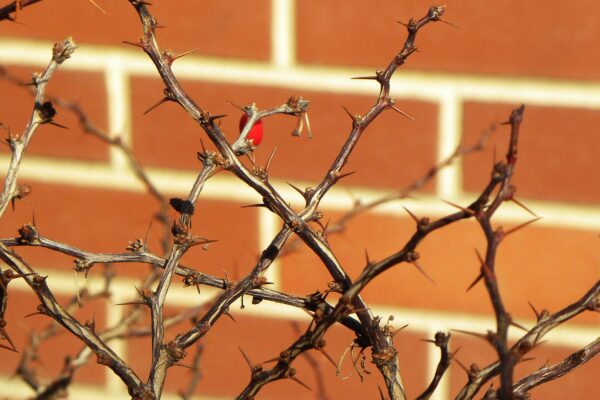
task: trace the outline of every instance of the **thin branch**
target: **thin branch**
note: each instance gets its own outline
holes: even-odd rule
[[[599,279],[583,297],[561,310],[552,315],[542,311],[538,320],[537,324],[533,327],[510,348],[510,352],[515,363],[522,359],[524,355],[536,347],[547,333],[561,324],[582,313],[588,311],[596,311],[600,310],[600,281]],[[501,372],[501,362],[497,361],[476,372],[470,376],[469,381],[461,390],[455,399],[459,400],[465,400],[472,399],[483,386]]]
[[[17,178],[18,172],[24,153],[36,130],[42,124],[51,123],[56,112],[51,103],[46,101],[45,96],[46,85],[53,74],[58,67],[71,56],[77,47],[72,38],[68,38],[60,42],[54,44],[52,58],[45,71],[41,74],[35,74],[33,77],[33,83],[36,87],[36,92],[32,114],[30,119],[26,127],[20,136],[9,135],[7,142],[11,151],[11,158],[10,165],[7,171],[3,190],[0,196],[0,217],[3,215],[8,205],[17,194],[18,190],[17,183]]]
[[[115,353],[89,328],[81,324],[60,306],[45,282],[45,277],[38,275],[28,276],[24,278],[28,285],[33,289],[41,303],[43,312],[54,319],[82,341],[96,354],[98,363],[109,367],[125,384],[128,388],[131,395],[140,395],[146,391],[141,380],[137,376],[133,370]],[[21,274],[27,274],[33,271],[22,259],[0,243],[0,258],[7,264],[17,272]]]
[[[600,336],[598,338],[581,349],[572,354],[560,362],[550,366],[545,366],[516,382],[513,387],[513,393],[516,398],[525,398],[527,393],[532,389],[542,384],[559,378],[571,372],[584,364],[600,353]]]
[[[443,376],[450,365],[451,364],[452,356],[449,352],[448,347],[450,337],[450,333],[446,334],[442,332],[437,332],[435,335],[435,339],[431,342],[440,348],[440,359],[436,368],[435,374],[426,390],[415,399],[418,400],[425,400],[429,399],[436,389]]]

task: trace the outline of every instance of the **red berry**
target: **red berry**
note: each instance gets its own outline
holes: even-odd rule
[[[252,141],[253,145],[257,146],[261,143],[263,135],[263,124],[262,120],[258,120],[251,129],[246,137],[248,140]],[[239,123],[239,128],[240,132],[241,132],[249,119],[248,114],[242,114]]]

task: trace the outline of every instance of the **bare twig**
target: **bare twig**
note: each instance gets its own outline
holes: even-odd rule
[[[33,79],[33,83],[36,87],[36,92],[33,110],[31,118],[23,132],[20,136],[9,134],[7,141],[11,151],[11,161],[5,179],[4,187],[0,197],[0,217],[3,215],[10,202],[17,196],[19,196],[19,189],[17,185],[17,178],[18,172],[24,153],[36,130],[42,124],[53,123],[53,118],[56,113],[51,102],[46,101],[45,96],[46,85],[56,69],[65,61],[69,58],[76,49],[76,45],[72,38],[68,38],[60,42],[58,42],[54,45],[52,58],[45,71],[41,74],[34,74]]]
[[[429,341],[440,348],[440,360],[430,384],[424,392],[415,399],[418,400],[425,400],[429,399],[436,389],[444,374],[450,365],[451,364],[452,356],[449,352],[448,347],[448,343],[450,338],[450,334],[446,334],[442,332],[438,332],[434,335],[436,339]]]
[[[580,299],[554,314],[550,314],[546,311],[541,312],[536,325],[533,327],[510,348],[511,356],[515,363],[522,359],[525,354],[526,354],[538,345],[544,336],[559,325],[580,314],[586,311],[596,311],[600,310],[600,281],[597,281],[589,291]],[[501,372],[501,361],[497,361],[469,376],[469,381],[461,390],[455,399],[459,400],[465,400],[473,398],[481,388],[484,385]]]

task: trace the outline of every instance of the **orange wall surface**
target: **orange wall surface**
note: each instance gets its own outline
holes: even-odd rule
[[[333,189],[323,200],[324,221],[342,216],[358,198],[371,200],[409,185],[450,154],[459,143],[474,144],[489,126],[506,120],[512,108],[526,104],[515,181],[518,198],[543,219],[506,239],[501,245],[496,263],[500,289],[507,309],[519,324],[532,327],[536,319],[527,302],[554,313],[580,298],[600,277],[600,27],[595,1],[508,1],[447,0],[446,21],[426,26],[415,40],[419,50],[396,72],[391,91],[398,107],[416,119],[412,121],[387,111],[368,128],[344,171],[358,171]],[[303,200],[285,182],[304,188],[319,183],[351,130],[351,122],[342,106],[359,115],[367,112],[379,94],[376,82],[350,80],[385,68],[404,43],[405,28],[396,22],[423,16],[431,4],[421,1],[373,0],[232,0],[228,1],[156,0],[150,9],[164,27],[158,30],[159,46],[177,53],[198,49],[174,63],[174,71],[194,101],[214,114],[228,114],[221,125],[231,142],[237,137],[240,111],[227,102],[243,105],[255,102],[260,109],[278,106],[295,94],[308,100],[313,138],[290,136],[297,120],[280,115],[264,120],[265,138],[254,154],[262,166],[277,145],[269,174],[272,184],[299,211]],[[142,115],[163,96],[163,86],[149,58],[139,49],[122,43],[139,39],[142,29],[133,7],[126,0],[96,0],[105,14],[85,0],[43,1],[19,11],[18,22],[0,21],[0,65],[11,74],[28,81],[31,72],[41,72],[50,59],[52,43],[72,35],[80,47],[49,81],[46,94],[78,103],[97,126],[129,144],[151,178],[167,197],[186,197],[201,165],[195,154],[210,142],[195,122],[173,102]],[[0,225],[1,238],[14,237],[20,225],[34,220],[44,236],[95,252],[121,252],[135,238],[144,237],[159,205],[136,180],[123,154],[80,130],[75,116],[59,108],[55,120],[70,130],[44,124],[35,134],[18,179],[32,186],[32,193],[6,212]],[[410,265],[399,265],[373,281],[363,293],[373,312],[407,327],[394,338],[408,395],[412,399],[427,386],[438,360],[438,349],[421,339],[431,339],[437,330],[461,329],[482,332],[496,329],[491,305],[483,284],[464,291],[480,271],[474,248],[484,251],[485,239],[477,223],[469,219],[429,236],[419,248],[420,261],[435,285]],[[415,228],[403,205],[419,216],[440,217],[454,210],[441,199],[467,206],[486,185],[493,164],[506,150],[509,128],[500,125],[480,153],[470,154],[442,171],[411,198],[384,205],[352,220],[343,234],[329,236],[331,246],[349,275],[355,279],[365,265],[365,250],[377,261],[400,249]],[[203,272],[236,280],[247,274],[282,224],[267,210],[240,207],[259,202],[261,198],[225,171],[209,180],[197,204],[192,233],[218,241],[205,250],[192,248],[182,262]],[[217,400],[235,397],[248,382],[250,374],[239,347],[256,363],[276,357],[298,336],[293,323],[304,329],[309,321],[305,313],[274,304],[251,305],[247,298],[245,309],[236,304],[230,311],[237,322],[222,317],[204,339],[198,398]],[[517,378],[549,362],[555,363],[596,338],[600,329],[599,313],[584,313],[547,336],[548,341],[532,352],[533,360],[516,366]],[[268,274],[274,289],[302,295],[326,289],[331,277],[315,255],[301,246],[277,261]],[[383,382],[368,353],[363,383],[347,355],[340,378],[325,357],[314,351],[329,399],[376,399]],[[76,313],[82,321],[94,317],[99,329],[118,322],[125,309],[114,304],[136,299],[135,287],[148,270],[143,264],[117,264],[113,299],[92,301]],[[49,286],[66,302],[86,282],[84,276],[73,277],[73,259],[40,249],[17,248],[18,253],[49,277]],[[531,391],[532,399],[600,398],[600,359],[594,359],[570,375]],[[24,284],[10,284],[7,331],[20,351],[26,345],[29,332],[48,325],[45,316],[23,317],[35,311],[38,301]],[[129,398],[119,379],[93,361],[78,372],[71,399]],[[19,133],[30,117],[33,101],[27,90],[0,78],[0,123]],[[302,356],[297,362],[298,377],[314,390],[310,392],[288,379],[266,386],[258,399],[315,399],[318,385],[314,367]],[[46,342],[35,365],[42,378],[55,376],[65,356],[75,354],[81,346],[66,333]],[[495,351],[484,341],[455,332],[450,345],[460,363],[484,366],[495,360]],[[21,355],[0,349],[0,398],[26,398],[32,394],[13,374]],[[169,316],[191,305],[209,304],[217,290],[184,288],[176,278],[166,309]],[[147,377],[151,356],[149,339],[129,339],[113,345],[141,377]],[[451,399],[467,381],[466,373],[454,362],[434,399]],[[336,325],[326,336],[328,352],[337,362],[353,338],[349,331]],[[495,216],[494,226],[513,227],[531,218],[527,211],[508,203]],[[167,379],[166,392],[174,396],[188,384],[190,370],[173,367]],[[161,225],[155,221],[150,230],[149,248],[160,254]],[[11,155],[5,145],[0,150],[3,174]],[[186,323],[167,331],[168,340],[190,324]],[[100,278],[100,266],[90,274],[90,286]],[[524,333],[511,327],[511,342]]]

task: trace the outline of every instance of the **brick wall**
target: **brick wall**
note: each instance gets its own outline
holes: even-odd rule
[[[492,122],[504,120],[512,106],[527,104],[516,181],[519,198],[544,219],[504,242],[499,253],[499,277],[506,306],[522,325],[531,326],[535,319],[526,301],[555,312],[581,296],[600,276],[599,238],[600,222],[600,59],[596,56],[600,33],[593,1],[493,2],[448,0],[447,19],[461,28],[440,24],[426,28],[416,41],[419,49],[393,79],[392,94],[414,122],[389,112],[375,122],[352,157],[348,169],[359,171],[325,197],[322,209],[327,220],[352,206],[352,196],[371,199],[407,184],[451,153],[462,137],[469,144]],[[199,51],[176,62],[175,72],[197,102],[213,113],[238,114],[226,101],[243,104],[255,101],[263,109],[283,102],[293,93],[311,100],[310,113],[314,139],[290,137],[295,121],[278,116],[265,121],[267,136],[255,155],[264,161],[275,144],[279,149],[272,165],[273,184],[298,207],[301,199],[284,182],[306,188],[320,179],[350,129],[342,104],[354,112],[366,111],[377,93],[374,83],[348,80],[384,67],[402,44],[405,31],[394,21],[422,15],[430,4],[420,1],[295,0],[154,1],[153,11],[165,28],[158,33],[161,46],[179,52],[195,48]],[[196,174],[200,131],[176,105],[167,103],[145,116],[141,114],[162,96],[162,85],[149,59],[139,50],[120,43],[140,36],[140,26],[132,7],[124,0],[98,0],[107,13],[103,15],[86,1],[66,0],[59,2],[44,1],[20,12],[19,23],[0,22],[0,64],[24,79],[48,63],[52,41],[71,35],[81,44],[74,57],[63,65],[48,86],[48,94],[78,102],[99,125],[128,142],[160,189],[168,195],[186,195]],[[72,129],[43,126],[35,136],[21,171],[20,182],[33,185],[33,193],[5,215],[0,230],[2,237],[9,237],[34,214],[39,228],[46,236],[92,251],[122,251],[129,240],[144,236],[157,204],[143,191],[121,153],[78,131],[75,117],[61,112],[56,120]],[[433,286],[416,271],[400,266],[373,282],[363,293],[376,314],[394,315],[397,325],[410,324],[396,339],[409,398],[424,388],[437,363],[437,348],[420,341],[440,329],[486,330],[494,327],[489,300],[482,286],[465,293],[465,288],[479,271],[473,248],[483,248],[483,239],[474,221],[460,223],[428,238],[420,249],[423,264],[436,282]],[[376,260],[399,248],[413,227],[402,206],[420,215],[439,216],[452,210],[440,198],[467,205],[489,176],[494,146],[500,155],[506,143],[506,130],[499,130],[485,150],[445,169],[412,200],[388,204],[356,219],[343,237],[330,238],[350,276],[357,276],[364,262],[364,248]],[[271,213],[239,208],[259,200],[251,190],[240,187],[231,175],[221,174],[208,181],[193,225],[198,234],[220,240],[207,251],[191,250],[184,261],[208,273],[237,277],[247,272],[281,224]],[[295,338],[290,322],[308,323],[303,312],[265,303],[231,310],[238,324],[224,317],[207,336],[199,396],[216,400],[234,397],[250,376],[238,345],[255,361],[272,358]],[[548,341],[532,354],[538,358],[517,368],[518,375],[559,359],[598,337],[599,314],[586,314],[548,335]],[[276,288],[302,295],[324,288],[329,275],[310,251],[299,251],[277,261],[270,273]],[[84,319],[94,315],[99,327],[118,321],[123,310],[112,304],[133,299],[137,280],[147,271],[142,265],[119,265],[113,300],[88,303],[77,315]],[[531,392],[537,399],[598,398],[600,390],[595,381],[600,371],[600,360],[593,360],[574,374]],[[92,363],[80,371],[72,399],[127,398],[120,381],[108,371]],[[49,274],[50,287],[66,299],[73,291],[72,259],[36,249],[18,249],[36,268]],[[317,353],[330,398],[376,398],[380,379],[373,366],[362,384],[356,373],[343,381]],[[9,334],[21,349],[31,328],[46,326],[44,317],[22,318],[38,305],[24,285],[11,285]],[[30,112],[32,99],[24,90],[0,80],[0,122],[20,132]],[[29,394],[19,380],[10,378],[20,355],[3,352],[0,367],[0,397],[23,398]],[[456,333],[451,348],[461,348],[458,360],[485,365],[495,357],[489,346]],[[49,375],[74,348],[73,342],[65,334],[50,342],[41,355],[39,372]],[[144,377],[150,358],[148,339],[120,341],[114,347]],[[193,288],[174,286],[168,301],[173,313],[185,306],[207,302],[217,293],[206,288],[199,297]],[[260,398],[314,399],[314,395],[287,380],[267,386]],[[434,398],[447,400],[466,380],[465,373],[453,365]],[[353,337],[337,326],[328,336],[328,351],[337,360]],[[503,206],[495,222],[510,227],[530,218],[518,207]],[[183,369],[171,369],[166,387],[172,398],[190,373]],[[301,380],[315,388],[314,372],[303,358],[297,364]],[[235,138],[236,117],[223,120],[223,128]],[[158,250],[159,230],[155,223],[150,236],[151,248]],[[9,153],[2,147],[0,159],[7,166]],[[511,330],[511,339],[519,338],[519,330]],[[99,283],[94,274],[88,284]]]

